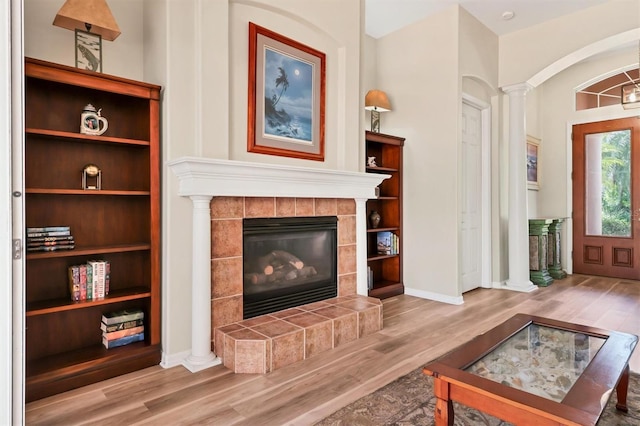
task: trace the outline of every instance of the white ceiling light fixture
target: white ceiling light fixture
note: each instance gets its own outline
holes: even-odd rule
[[[502,13],[502,19],[506,21],[513,19],[515,17],[515,13],[512,11],[506,11]]]
[[[640,42],[639,40],[638,51],[638,66],[639,78],[633,81],[629,84],[627,84],[621,87],[621,103],[624,109],[640,108]]]

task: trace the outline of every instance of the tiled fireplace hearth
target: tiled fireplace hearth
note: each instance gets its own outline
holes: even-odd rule
[[[350,298],[358,301],[353,303],[366,305],[366,240],[365,201],[375,196],[375,189],[386,176],[362,173],[188,157],[172,161],[169,166],[179,178],[179,195],[189,197],[193,203],[192,258],[192,354],[182,363],[193,372],[221,363],[218,355],[224,357],[224,348],[219,339],[213,344],[213,330],[242,322],[242,218],[265,217],[338,216],[338,298],[330,303],[345,303]],[[371,327],[362,323],[361,327]]]

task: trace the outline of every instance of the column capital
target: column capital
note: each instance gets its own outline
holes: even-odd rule
[[[501,87],[501,90],[509,95],[514,94],[525,94],[529,91],[534,88],[533,86],[526,82],[522,82],[524,83],[519,83],[505,86]]]

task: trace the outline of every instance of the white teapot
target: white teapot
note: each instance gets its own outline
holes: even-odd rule
[[[108,128],[108,122],[106,118],[101,116],[101,109],[97,110],[92,104],[87,104],[84,109],[81,115],[80,133],[90,135],[102,135]]]

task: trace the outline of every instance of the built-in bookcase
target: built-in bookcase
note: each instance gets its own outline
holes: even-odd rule
[[[405,139],[400,137],[366,131],[366,158],[375,157],[375,166],[367,165],[366,172],[391,175],[390,179],[385,179],[379,187],[379,196],[375,199],[367,200],[367,262],[369,273],[369,296],[384,298],[404,293],[402,270],[402,243],[403,239],[402,218],[402,171],[403,165],[402,152]],[[378,241],[380,235],[393,235],[391,242],[391,250],[383,251],[378,249]],[[377,228],[373,227],[369,219],[372,211],[376,211],[380,216],[380,221]]]
[[[160,87],[154,85],[27,58],[25,65],[25,219],[27,227],[70,226],[75,242],[74,250],[26,253],[26,400],[30,401],[159,363],[160,359],[160,235],[159,125]],[[109,295],[101,300],[73,302],[69,294],[68,267],[95,259],[109,260],[111,266]],[[145,341],[108,350],[102,346],[101,316],[107,312],[140,307],[144,311]],[[101,110],[109,125],[107,131],[99,136],[80,134],[80,117],[85,105],[90,103]],[[96,164],[101,170],[101,189],[83,190],[82,171],[87,164]]]

